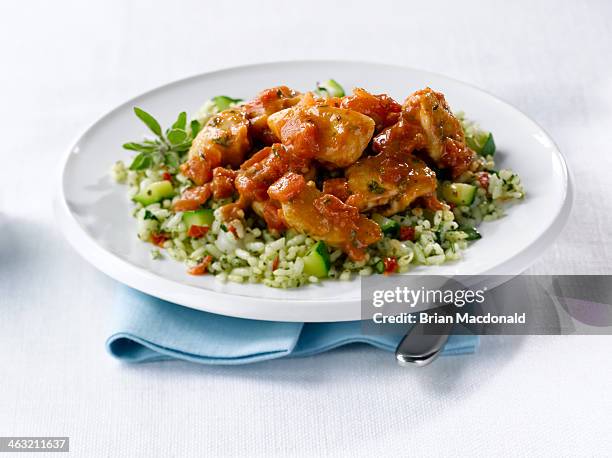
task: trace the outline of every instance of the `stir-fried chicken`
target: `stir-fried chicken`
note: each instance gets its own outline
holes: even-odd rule
[[[212,194],[211,186],[208,183],[201,186],[197,186],[186,189],[182,194],[180,199],[173,204],[173,211],[187,211],[196,210],[210,198]]]
[[[368,116],[374,120],[377,132],[384,128],[389,126],[398,121],[402,106],[386,94],[374,95],[363,89],[356,87],[353,91],[353,95],[344,97],[340,105],[341,108],[353,110]]]
[[[403,109],[403,116],[406,122],[415,122],[421,126],[426,137],[426,143],[425,150],[439,168],[449,168],[452,172],[453,177],[457,177],[470,168],[474,153],[465,143],[465,137],[461,124],[451,111],[445,99],[444,95],[427,88],[416,92],[406,99]]]
[[[346,167],[359,158],[367,146],[374,132],[375,123],[372,118],[356,111],[331,106],[324,101],[318,102],[310,98],[305,97],[300,104],[269,116],[268,124],[273,133],[284,143],[291,145],[303,155],[307,155],[314,158],[319,162],[329,167]]]
[[[278,137],[274,135],[268,126],[268,117],[272,114],[295,105],[300,101],[302,95],[285,86],[279,86],[264,90],[253,99],[244,105],[245,113],[251,124],[251,132],[254,139],[261,143],[268,145],[278,141]]]
[[[348,182],[345,178],[332,178],[324,181],[322,189],[324,194],[331,194],[343,201],[345,201],[350,197],[351,193]]]
[[[381,239],[382,235],[380,227],[375,222],[360,214],[357,208],[346,204],[336,197],[330,194],[325,194],[318,190],[312,181],[307,183],[303,176],[293,173],[288,173],[271,186],[268,192],[272,199],[280,202],[284,219],[287,225],[318,240],[322,240],[331,246],[340,248],[348,254],[353,260],[362,260],[365,256],[365,247]]]
[[[242,163],[251,147],[250,137],[248,133],[249,123],[244,112],[237,109],[228,109],[212,117],[195,138],[190,149],[187,162],[181,165],[181,172],[199,185],[209,182],[212,178],[213,169],[219,166],[226,165],[237,167]]]
[[[237,199],[220,210],[226,220],[246,217],[244,212],[250,208],[263,219],[270,230],[278,232],[291,228],[341,249],[354,260],[364,260],[367,246],[382,238],[380,227],[363,213],[376,212],[389,216],[401,212],[415,203],[433,209],[444,208],[435,195],[437,183],[435,173],[419,156],[441,169],[449,169],[455,177],[469,169],[474,154],[466,145],[461,124],[450,110],[443,95],[427,88],[411,95],[402,106],[386,95],[374,95],[357,87],[351,96],[319,98],[310,93],[299,94],[284,85],[264,91],[243,106],[228,109],[214,116],[196,137],[190,150],[188,161],[181,166],[181,171],[197,185],[186,190],[173,207],[178,211],[196,209],[213,195],[216,200],[238,195]],[[327,176],[320,191],[313,182],[319,168],[320,175]],[[266,146],[252,154],[252,143]]]
[[[385,153],[361,159],[347,170],[346,175],[351,194],[346,203],[354,205],[361,211],[365,211],[376,208],[377,212],[386,215],[392,215],[404,210],[418,197],[429,195],[435,192],[437,184],[435,174],[423,161],[410,155],[397,155]]]
[[[279,144],[275,144],[270,147],[265,147],[243,163],[238,171],[234,182],[235,188],[239,195],[238,201],[225,206],[222,211],[225,217],[229,219],[240,216],[240,211],[252,204],[255,211],[267,221],[273,219],[264,217],[271,212],[264,212],[264,203],[269,199],[267,191],[272,184],[286,173],[291,171],[303,174],[308,174],[310,170],[310,159],[296,155],[292,148]],[[280,225],[274,223],[275,229]]]

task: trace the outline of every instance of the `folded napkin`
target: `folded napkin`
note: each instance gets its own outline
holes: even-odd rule
[[[237,365],[284,357],[296,357],[312,355],[351,343],[364,343],[388,351],[394,351],[402,336],[388,335],[372,336],[362,334],[360,321],[329,323],[296,323],[253,320],[229,317],[190,309],[155,298],[126,287],[121,287],[115,305],[115,318],[114,331],[107,341],[107,349],[114,357],[127,362],[147,362],[171,359],[180,359],[205,364]],[[443,355],[452,355],[473,353],[478,343],[478,337],[470,335],[452,335],[444,350]]]

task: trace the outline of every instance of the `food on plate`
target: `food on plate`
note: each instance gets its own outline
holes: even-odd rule
[[[482,222],[502,217],[504,203],[525,197],[519,176],[508,170],[495,170],[493,136],[451,109],[442,93],[426,88],[410,94],[402,104],[386,94],[373,94],[362,88],[355,88],[350,95],[335,80],[327,80],[306,93],[282,85],[266,89],[247,102],[220,94],[208,101],[190,122],[185,111],[165,131],[154,117],[138,107],[134,111],[156,137],[124,144],[124,148],[137,153],[128,167],[121,160],[112,167],[115,180],[129,185],[140,240],[157,245],[152,254],[153,259],[164,259],[161,249],[170,257],[186,263],[189,275],[213,274],[220,281],[263,283],[268,286],[286,288],[316,283],[326,278],[347,279],[354,275],[388,274],[407,271],[417,265],[436,265],[460,259],[469,242],[482,238],[476,227]]]

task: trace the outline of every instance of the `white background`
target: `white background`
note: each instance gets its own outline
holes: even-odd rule
[[[540,273],[612,273],[612,218],[610,198],[612,107],[612,3],[604,1],[422,2],[266,2],[134,2],[101,0],[88,2],[3,2],[0,7],[0,158],[0,435],[68,435],[75,456],[356,455],[606,455],[612,450],[612,337],[567,337],[485,338],[477,355],[442,359],[424,370],[397,367],[390,355],[366,348],[343,349],[312,358],[271,362],[241,367],[204,367],[178,362],[132,366],[116,362],[104,352],[108,311],[116,284],[80,259],[55,229],[50,196],[60,157],[82,130],[121,101],[160,84],[192,74],[245,63],[308,58],[340,58],[395,63],[440,72],[487,89],[528,113],[550,133],[567,157],[578,187],[574,215],[558,242],[531,270]]]

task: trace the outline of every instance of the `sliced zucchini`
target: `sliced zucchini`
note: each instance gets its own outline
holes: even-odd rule
[[[385,235],[392,236],[396,236],[399,232],[400,224],[394,220],[377,213],[372,214],[372,218],[380,227],[382,231]]]
[[[145,206],[158,202],[164,199],[173,197],[175,193],[172,183],[166,179],[162,181],[156,182],[150,184],[143,190],[134,196],[133,200],[140,203]]]
[[[496,150],[496,148],[492,133],[484,131],[477,131],[474,135],[466,136],[466,141],[467,145],[477,153],[483,156],[493,156]]]
[[[477,188],[476,186],[464,183],[445,183],[442,187],[442,195],[445,200],[456,205],[464,205],[468,206],[472,204],[475,198]]]
[[[317,83],[317,92],[322,95],[324,95],[323,92],[327,93],[330,97],[342,97],[346,94],[343,88],[339,83],[332,79],[330,79],[322,83]]]
[[[482,236],[476,228],[472,227],[460,227],[459,230],[467,234],[467,238],[465,240],[471,241],[480,239]]]
[[[223,111],[229,108],[234,104],[236,104],[242,101],[242,99],[234,99],[230,97],[222,95],[218,96],[214,96],[212,100],[216,106],[219,111]]]
[[[214,219],[213,209],[199,209],[201,210],[188,211],[184,212],[182,216],[182,220],[186,226],[187,232],[193,225],[197,226],[210,227]]]
[[[330,269],[331,263],[328,250],[324,241],[318,241],[310,250],[307,255],[302,258],[304,263],[304,272],[309,275],[315,276],[319,278],[323,278],[327,277]]]

